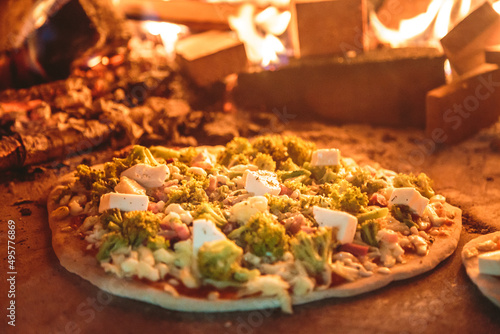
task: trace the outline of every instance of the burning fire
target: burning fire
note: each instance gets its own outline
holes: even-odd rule
[[[144,21],[142,24],[143,28],[151,34],[151,35],[160,36],[163,45],[168,55],[173,55],[175,50],[175,45],[178,39],[180,34],[186,34],[189,29],[185,26],[166,22],[148,21]]]
[[[229,23],[231,27],[237,34],[239,38],[245,45],[248,57],[251,62],[255,64],[260,64],[264,67],[281,62],[278,55],[285,55],[286,49],[282,42],[278,37],[285,32],[291,19],[291,15],[289,11],[280,12],[276,7],[269,7],[257,14],[255,6],[250,4],[245,4],[240,7],[238,15],[229,17]]]
[[[409,19],[401,21],[397,30],[388,28],[380,21],[374,10],[370,12],[369,17],[374,33],[380,42],[387,44],[393,47],[416,46],[431,46],[441,48],[439,40],[447,34],[454,26],[468,15],[473,9],[473,5],[477,5],[478,0],[432,0],[428,6],[426,12]],[[500,1],[493,2],[493,8],[500,14]]]
[[[449,30],[461,20],[467,16],[471,9],[471,0],[433,0],[429,5],[426,12],[409,19],[401,21],[398,30],[387,28],[379,19],[376,13],[372,11],[369,16],[374,33],[380,42],[388,44],[393,47],[416,46],[432,46],[440,48],[439,40],[447,34]]]

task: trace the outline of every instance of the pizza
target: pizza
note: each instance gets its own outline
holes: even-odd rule
[[[481,292],[496,305],[500,307],[500,232],[495,232],[480,236],[468,242],[464,247],[462,251],[462,260],[468,275],[472,282],[477,285]]]
[[[238,137],[223,146],[181,148],[133,146],[127,156],[93,167],[80,164],[75,172],[63,177],[48,196],[48,208],[53,247],[63,267],[110,293],[155,304],[173,310],[200,312],[217,312],[281,307],[284,312],[292,312],[292,306],[332,297],[348,297],[378,289],[394,281],[416,276],[432,269],[456,250],[461,229],[461,210],[449,204],[442,195],[435,194],[431,180],[424,174],[400,174],[375,166],[360,166],[352,159],[342,156],[338,148],[318,149],[315,144],[297,137],[272,135],[249,139]]]

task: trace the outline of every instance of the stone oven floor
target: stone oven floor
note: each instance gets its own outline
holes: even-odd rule
[[[296,307],[293,315],[286,315],[277,310],[215,314],[199,314],[174,312],[140,302],[117,297],[110,297],[86,281],[62,268],[51,247],[51,234],[48,226],[45,198],[53,182],[61,175],[68,173],[80,162],[94,164],[108,159],[112,152],[107,150],[68,159],[63,164],[30,168],[28,174],[24,171],[4,173],[1,177],[0,210],[1,277],[1,316],[0,333],[121,333],[164,331],[172,333],[284,333],[288,332],[397,333],[469,332],[482,333],[500,332],[499,309],[489,302],[469,280],[461,263],[460,251],[465,243],[480,234],[500,230],[500,153],[497,144],[500,137],[500,125],[495,126],[456,146],[439,149],[418,130],[412,129],[399,130],[358,125],[335,126],[312,122],[289,121],[285,125],[285,133],[298,135],[316,142],[319,147],[338,147],[344,156],[352,157],[360,164],[378,164],[384,168],[407,172],[426,172],[435,182],[435,190],[464,211],[464,227],[461,241],[456,252],[432,271],[420,276],[392,284],[380,290],[353,298],[331,299]],[[5,316],[7,305],[7,220],[16,221],[16,328],[8,326]]]

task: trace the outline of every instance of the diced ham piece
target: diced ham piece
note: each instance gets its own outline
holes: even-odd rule
[[[301,231],[306,232],[304,233],[310,234],[314,233],[317,229],[316,227],[306,226],[308,225],[304,225],[302,226],[301,227]]]
[[[177,235],[180,240],[185,240],[189,239],[190,236],[190,232],[188,227],[184,224],[174,224],[174,230],[177,234]]]
[[[341,244],[340,250],[346,252],[353,254],[355,256],[363,256],[367,255],[369,248],[368,246],[365,246],[352,243]]]
[[[293,191],[293,190],[287,187],[282,184],[280,184],[281,190],[279,194],[280,196],[283,195],[291,196],[291,195]]]
[[[211,192],[215,191],[215,190],[217,186],[217,177],[213,175],[210,175],[209,178],[209,185],[207,189],[206,190],[207,193],[211,193]]]
[[[177,238],[181,240],[188,240],[191,234],[188,226],[182,223],[175,221],[162,221],[160,224],[161,231],[157,234],[168,240],[172,239]]]
[[[294,235],[300,231],[301,231],[303,225],[304,227],[307,223],[305,217],[301,214],[299,214],[292,217],[283,220],[283,223],[287,231]]]
[[[388,204],[387,199],[383,195],[378,193],[374,193],[371,197],[369,201],[369,205],[373,205],[383,207],[387,207]]]

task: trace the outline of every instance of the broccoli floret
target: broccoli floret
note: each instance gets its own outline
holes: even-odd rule
[[[110,209],[101,214],[100,219],[100,221],[104,228],[116,231],[121,231],[121,230],[123,223],[123,218],[119,209]]]
[[[179,161],[184,162],[182,163],[190,164],[194,157],[198,156],[198,152],[195,147],[187,147],[189,148],[184,148],[180,150]]]
[[[230,234],[230,237],[238,237],[237,242],[241,245],[248,251],[260,257],[265,258],[266,261],[273,262],[281,258],[288,248],[288,237],[284,226],[277,221],[269,213],[261,213],[259,212],[252,216],[249,220],[237,234]]]
[[[230,240],[217,240],[219,241],[208,242],[202,245],[199,250],[197,260],[200,274],[205,278],[220,281],[228,281],[245,282],[252,278],[257,276],[260,274],[258,270],[251,270],[241,267],[241,261],[243,250]]]
[[[275,171],[276,167],[276,163],[273,159],[269,154],[262,153],[258,153],[252,162],[252,163],[262,170]]]
[[[231,190],[228,185],[222,185],[215,189],[210,195],[210,199],[214,201],[221,201],[227,198],[228,194],[232,191]]]
[[[170,148],[169,148],[162,146],[153,146],[149,148],[151,152],[155,158],[161,158],[165,160],[166,161],[170,159],[178,159],[180,156],[180,152],[177,150]]]
[[[308,273],[312,277],[319,277],[326,270],[326,266],[330,263],[333,250],[336,243],[332,235],[332,230],[327,228],[320,228],[313,234],[308,234],[302,231],[298,232],[295,237],[290,240],[290,247],[292,252],[297,260],[301,261]]]
[[[370,220],[363,222],[361,225],[360,231],[362,240],[366,243],[374,247],[378,247],[378,243],[376,239],[376,236],[380,228],[380,225],[374,220]]]
[[[125,170],[135,165],[140,163],[145,164],[152,166],[158,166],[159,164],[156,160],[151,152],[148,148],[139,145],[135,145],[127,157],[122,159],[116,158],[113,159],[113,162],[109,162],[104,165],[105,176],[108,178],[119,178],[121,173]]]
[[[296,165],[291,158],[288,158],[288,159],[281,163],[279,167],[280,170],[287,171],[294,171],[299,169],[299,166]]]
[[[412,187],[421,193],[422,196],[429,198],[433,197],[436,194],[432,188],[432,181],[425,173],[421,173],[417,176],[411,173],[409,174],[399,174],[393,178],[393,183],[394,187],[398,188],[405,187]]]
[[[174,166],[178,168],[179,168],[181,174],[186,174],[186,173],[189,168],[189,166],[184,163],[181,162],[177,160],[176,160],[171,164]]]
[[[233,161],[235,156],[240,155],[244,156],[252,152],[252,146],[248,140],[248,139],[240,137],[236,137],[231,140],[225,147],[224,151],[220,152],[217,158],[218,163],[222,165],[227,166]],[[241,163],[247,165],[248,161]],[[242,158],[241,157],[236,159],[238,160]]]
[[[294,200],[287,196],[274,196],[269,194],[265,194],[266,198],[268,199],[269,211],[273,214],[279,217],[284,213],[297,212],[299,211],[301,207],[298,201]]]
[[[104,176],[104,172],[100,170],[93,169],[86,165],[81,164],[77,166],[77,171],[75,172],[75,176],[78,180],[84,187],[85,189],[90,190],[92,189],[92,185],[96,182],[101,181]]]
[[[170,248],[170,241],[165,239],[163,236],[156,235],[156,236],[148,238],[147,247],[153,251],[155,251],[161,248],[166,249]]]
[[[298,179],[288,179],[283,182],[284,186],[293,191],[296,190],[300,191],[301,194],[308,194],[309,192],[309,188],[302,182]]]
[[[128,239],[124,237],[121,233],[117,232],[112,232],[105,235],[96,257],[100,261],[110,258],[110,253],[119,249],[123,247],[127,247],[129,244]]]
[[[79,165],[75,174],[77,178],[79,183],[86,189],[91,191],[91,198],[92,202],[96,205],[103,194],[114,191],[114,187],[119,183],[119,179],[114,177],[107,177],[104,171],[98,170],[93,169],[85,165]]]
[[[367,206],[369,201],[367,195],[361,192],[360,188],[354,186],[348,182],[344,180],[340,182],[335,184],[328,183],[322,184],[319,188],[318,195],[324,195],[332,199],[335,204],[336,202],[335,208],[339,210],[344,211],[355,214],[359,213],[363,208]]]
[[[367,206],[369,201],[367,195],[361,192],[361,190],[357,187],[350,187],[345,190],[341,195],[340,200],[340,210],[355,214],[359,213],[363,208]]]
[[[299,166],[303,166],[304,163],[311,160],[312,152],[316,149],[316,145],[314,143],[306,141],[298,137],[292,136],[282,138],[284,146],[286,146],[288,155],[293,161],[293,162]]]
[[[400,222],[405,224],[410,228],[414,226],[418,228],[418,225],[413,221],[412,212],[410,207],[405,205],[393,205],[391,208],[391,212],[392,216]]]
[[[283,141],[281,136],[274,135],[276,136],[261,136],[256,138],[252,140],[253,154],[254,156],[260,153],[264,153],[272,156],[273,160],[277,162],[278,164],[284,161],[288,158],[287,149],[285,145],[284,147]]]
[[[306,196],[301,196],[300,199],[300,205],[303,211],[309,211],[311,210],[313,206],[317,206],[327,208],[334,208],[335,206],[335,202],[330,198],[320,195],[310,195]]]
[[[131,211],[123,214],[123,219],[122,232],[132,246],[136,247],[140,245],[145,241],[156,236],[159,228],[160,220],[158,216],[153,213],[149,211]]]
[[[304,168],[311,172],[310,178],[315,181],[319,184],[328,183],[333,183],[337,182],[341,178],[338,174],[340,167],[338,166],[310,166],[309,162],[304,163]]]
[[[225,225],[227,221],[224,217],[223,213],[221,212],[220,208],[209,202],[207,202],[199,205],[196,209],[193,215],[193,219],[200,219],[204,218],[213,221],[219,228]]]
[[[95,205],[99,200],[101,196],[107,193],[112,192],[119,181],[120,174],[125,170],[136,164],[141,163],[148,164],[152,166],[156,166],[159,164],[148,149],[142,146],[135,145],[128,157],[122,159],[114,158],[112,162],[108,162],[104,164],[104,171],[100,171],[94,170],[84,165],[78,166],[76,176],[82,184],[87,190],[91,190],[91,199]]]
[[[357,168],[351,171],[352,177],[348,181],[355,186],[360,188],[362,192],[366,193],[370,195],[387,186],[387,182],[381,179],[377,179],[372,176],[369,172],[359,168]]]
[[[204,190],[207,186],[207,180],[203,181],[199,181],[194,179],[188,180],[190,181],[183,180],[178,188],[171,191],[169,195],[169,198],[166,204],[168,205],[174,203],[187,203],[191,205],[197,205],[204,202],[208,202],[208,196]]]

